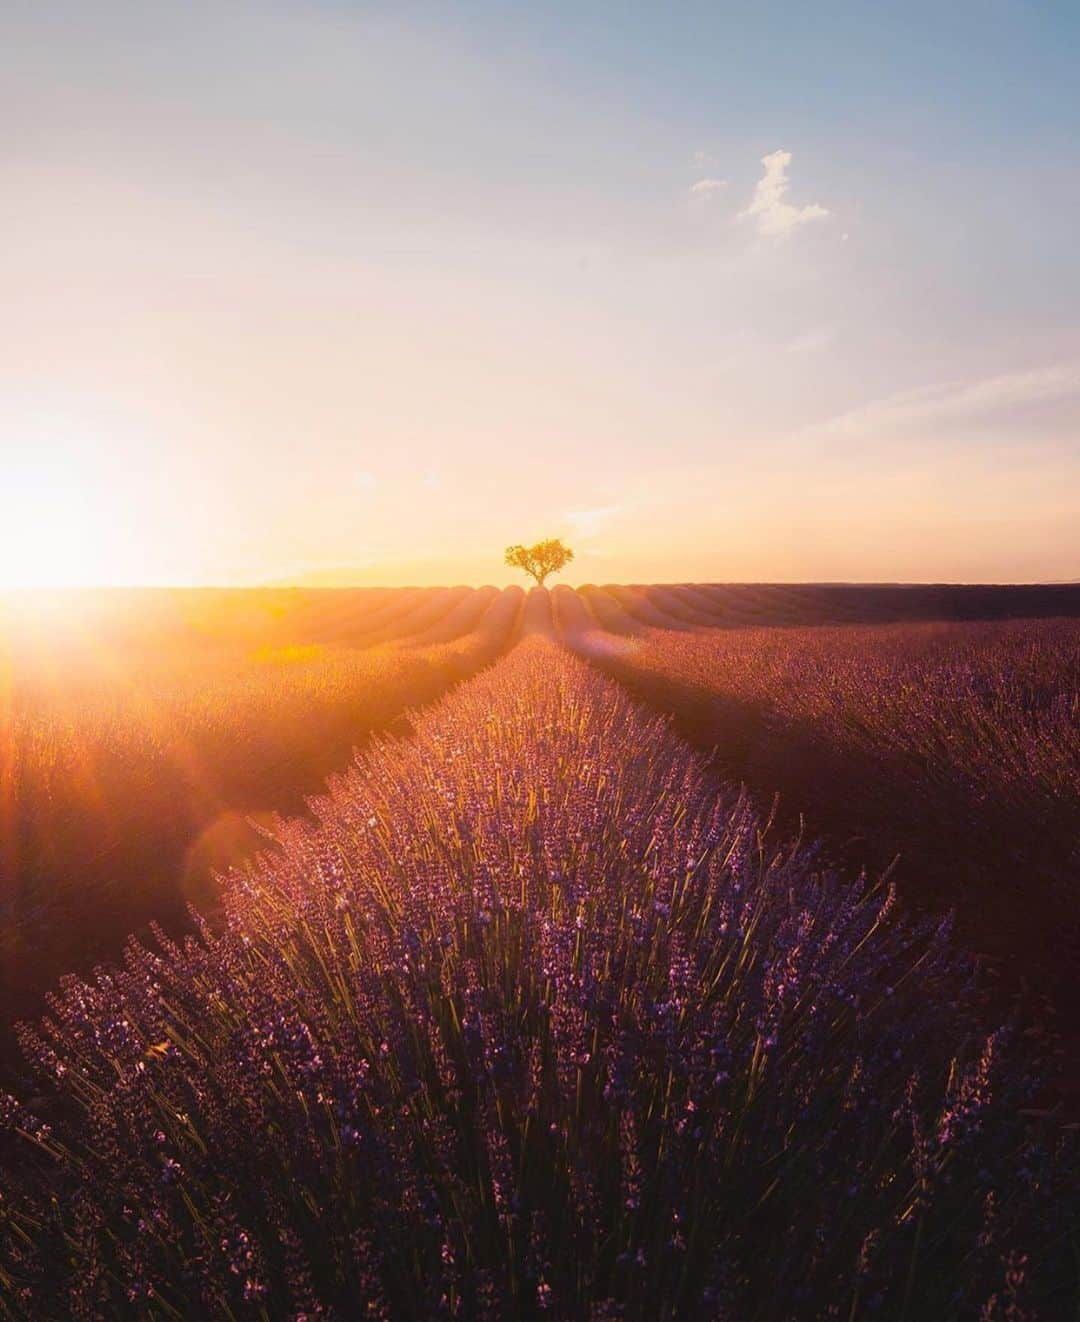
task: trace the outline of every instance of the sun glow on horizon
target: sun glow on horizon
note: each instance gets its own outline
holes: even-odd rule
[[[18,459],[7,464],[0,513],[0,590],[104,586],[122,580],[124,567],[109,553],[108,506],[101,499],[92,475],[76,469]]]

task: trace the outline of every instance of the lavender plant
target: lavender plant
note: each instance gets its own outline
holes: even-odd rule
[[[1080,622],[1060,619],[1039,621],[721,630],[693,634],[654,630],[631,648],[604,647],[604,634],[580,635],[574,644],[638,692],[679,713],[700,741],[719,746],[725,773],[744,781],[766,801],[778,790],[788,810],[806,813],[814,828],[840,843],[858,835],[861,855],[885,865],[899,853],[907,894],[956,907],[963,938],[971,947],[1003,959],[1071,1008],[1080,935],[1077,905],[1080,869]]]
[[[806,843],[780,844],[742,798],[721,792],[705,761],[585,664],[534,640],[418,718],[412,741],[382,740],[313,807],[317,820],[282,823],[274,850],[227,883],[225,926],[176,945],[161,933],[153,950],[132,942],[122,968],[63,983],[43,1024],[22,1034],[39,1079],[34,1106],[8,1098],[0,1115],[7,1180],[0,1205],[0,1296],[10,1317],[207,1317],[926,1318],[1056,1316],[1075,1299],[1068,1265],[1075,1169],[1060,1134],[1021,1112],[1031,1091],[1008,1031],[981,1035],[967,971],[950,953],[948,925],[902,921],[890,888],[835,876]]]
[[[230,816],[274,807],[300,810],[305,793],[321,787],[328,769],[346,764],[356,744],[492,661],[504,648],[515,626],[523,595],[519,587],[502,593],[460,590],[448,599],[483,611],[481,618],[445,619],[439,641],[406,633],[393,644],[355,646],[352,592],[301,599],[282,623],[261,618],[264,594],[210,596],[213,629],[180,628],[158,618],[164,594],[150,593],[141,606],[150,623],[133,607],[77,643],[67,636],[26,641],[0,617],[0,1005],[0,1063],[11,1055],[10,1020],[40,1011],[44,991],[65,971],[119,956],[128,932],[154,918],[174,930],[186,924],[189,866],[205,833]],[[409,606],[413,594],[403,590],[360,615],[363,623]],[[406,612],[420,630],[441,600],[422,593],[419,608]],[[377,635],[406,631],[406,623],[395,616]],[[213,889],[201,875],[196,883],[201,898],[211,904]],[[316,641],[344,631],[351,645]],[[254,625],[244,628],[244,610],[256,613]]]

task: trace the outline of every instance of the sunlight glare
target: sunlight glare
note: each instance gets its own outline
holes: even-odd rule
[[[5,462],[5,478],[0,496],[0,589],[86,586],[114,579],[118,567],[106,564],[104,515],[91,475],[68,466],[38,461],[30,456]]]

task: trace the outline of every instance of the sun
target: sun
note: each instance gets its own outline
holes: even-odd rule
[[[117,566],[109,563],[107,517],[91,474],[18,456],[4,461],[0,479],[0,589],[89,586],[115,580]]]

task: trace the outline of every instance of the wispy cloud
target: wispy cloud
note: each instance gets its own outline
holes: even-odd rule
[[[815,353],[828,348],[833,344],[836,338],[836,328],[830,325],[823,325],[811,328],[785,342],[782,349],[787,353],[798,355]]]
[[[691,185],[689,192],[696,196],[707,197],[727,188],[727,180],[718,178],[703,178]]]
[[[1063,363],[968,381],[951,381],[889,395],[810,426],[799,434],[827,437],[852,437],[881,433],[896,433],[926,425],[979,420],[1003,413],[1073,398],[1080,400],[1080,363]]]
[[[570,527],[572,535],[586,541],[594,536],[625,508],[621,503],[604,506],[564,512],[563,520]]]
[[[781,149],[760,158],[765,171],[757,183],[749,205],[739,215],[739,219],[755,219],[759,233],[774,236],[785,236],[804,224],[830,216],[829,210],[815,203],[796,206],[784,200],[789,188],[788,169],[793,155],[788,151]]]

